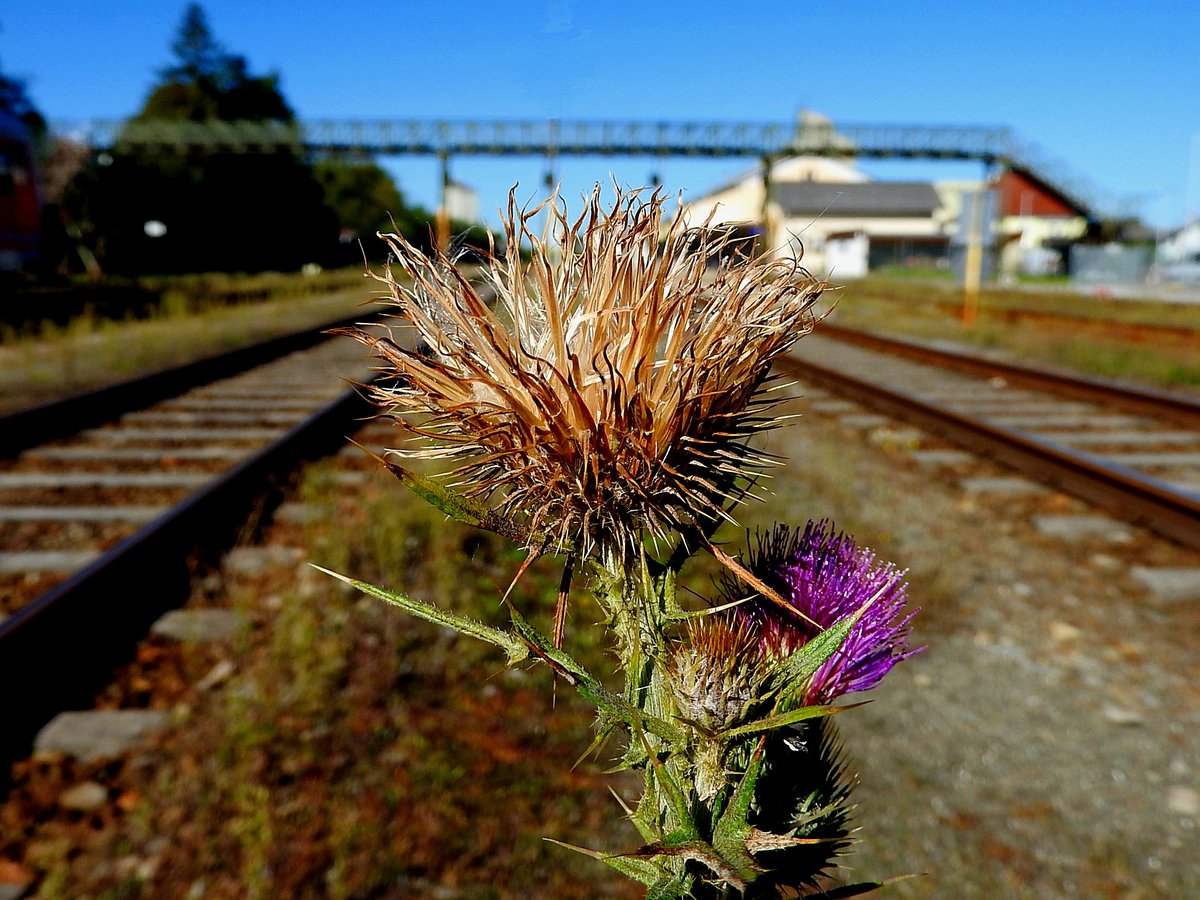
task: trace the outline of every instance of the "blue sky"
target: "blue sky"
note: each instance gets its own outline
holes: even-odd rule
[[[419,117],[789,121],[804,107],[846,123],[981,124],[1009,126],[1094,186],[1107,211],[1138,214],[1157,227],[1172,227],[1200,214],[1200,5],[1179,3],[1065,2],[801,3],[628,2],[621,0],[510,0],[506,3],[209,0],[202,4],[214,35],[228,51],[247,57],[252,73],[279,72],[285,96],[302,118],[398,118]],[[36,104],[51,121],[125,117],[136,112],[170,55],[187,0],[36,0],[0,9],[0,71],[25,80]],[[554,171],[569,198],[612,173],[622,183],[643,184],[656,173],[667,188],[697,194],[749,166],[749,161],[696,162],[640,159],[567,159]],[[455,159],[451,174],[477,190],[489,221],[515,181],[530,198],[540,190],[546,169],[541,159]],[[433,206],[438,172],[429,159],[383,160],[410,199]],[[880,178],[978,177],[979,166],[938,168],[920,162],[863,167]]]

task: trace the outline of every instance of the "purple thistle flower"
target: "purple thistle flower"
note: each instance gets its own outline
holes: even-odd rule
[[[763,640],[785,655],[801,647],[819,633],[870,602],[869,607],[851,629],[843,644],[813,675],[805,699],[810,704],[825,704],[844,694],[871,689],[899,662],[924,648],[908,649],[909,623],[915,611],[904,615],[907,584],[902,581],[904,573],[888,562],[878,563],[872,550],[860,548],[845,533],[834,533],[831,522],[809,522],[803,532],[779,525],[771,533],[759,534],[757,552],[753,551],[747,567],[781,595],[796,611],[796,615],[757,595],[737,608],[736,614],[757,624]]]

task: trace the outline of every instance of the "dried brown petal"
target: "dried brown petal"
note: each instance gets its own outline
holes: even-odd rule
[[[747,440],[774,425],[764,394],[772,362],[812,326],[811,307],[825,285],[788,260],[746,260],[725,254],[727,239],[677,222],[663,229],[661,194],[621,193],[605,208],[598,187],[573,223],[555,198],[533,211],[518,211],[510,194],[505,253],[484,263],[481,277],[495,296],[493,305],[441,255],[426,256],[397,235],[383,236],[412,283],[401,283],[388,271],[381,276],[414,331],[411,342],[359,331],[356,338],[373,347],[389,373],[401,376],[392,386],[373,388],[374,400],[424,441],[422,447],[400,451],[411,456],[440,456],[457,462],[456,479],[470,495],[487,499],[501,514],[589,554],[629,553],[648,535],[658,540],[681,528],[722,516],[742,497],[743,485],[772,460]],[[544,211],[548,224],[539,238],[531,224]]]

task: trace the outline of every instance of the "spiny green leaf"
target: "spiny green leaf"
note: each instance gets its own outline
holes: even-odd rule
[[[690,806],[684,791],[666,765],[651,754],[649,758],[650,765],[647,771],[647,788],[657,782],[677,822],[675,829],[664,838],[663,844],[675,846],[701,839],[699,831],[692,815]]]
[[[832,715],[863,705],[862,703],[837,706],[827,705],[803,706],[787,712],[774,715],[716,734],[720,739],[729,740],[760,733],[800,722],[809,719]]]
[[[663,868],[649,860],[623,855],[606,854],[554,839],[550,838],[542,838],[547,842],[582,854],[605,863],[625,875],[649,887],[657,884],[671,876]]]
[[[752,806],[758,778],[762,770],[764,755],[764,740],[760,739],[750,759],[730,802],[717,821],[713,830],[713,846],[722,857],[737,868],[751,882],[756,875],[758,868],[747,849],[747,840],[751,832],[751,826],[747,820]]]
[[[405,468],[389,460],[375,456],[386,468],[420,498],[451,518],[470,526],[492,531],[521,543],[526,543],[529,534],[497,515],[483,503],[453,492],[436,480]]]
[[[549,638],[529,623],[513,606],[509,604],[510,615],[516,632],[539,657],[568,680],[584,698],[593,703],[602,713],[625,724],[636,732],[644,729],[673,744],[677,744],[683,740],[683,734],[675,725],[651,715],[631,705],[623,698],[611,692],[567,653],[553,645]]]
[[[812,676],[843,644],[852,629],[869,606],[869,602],[855,612],[843,618],[816,636],[782,660],[778,671],[784,684],[781,694],[781,702],[794,701]]]
[[[678,900],[692,896],[689,880],[684,876],[672,874],[665,877],[655,884],[649,887],[646,894],[646,900]]]
[[[356,588],[365,593],[381,599],[431,623],[456,630],[460,633],[498,646],[507,654],[510,665],[529,657],[529,649],[525,643],[513,634],[487,625],[474,619],[444,610],[431,604],[405,596],[371,584],[347,577],[319,566],[312,565],[318,570]]]

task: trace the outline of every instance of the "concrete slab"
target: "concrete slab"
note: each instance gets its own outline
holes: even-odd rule
[[[951,466],[971,463],[977,458],[965,451],[949,449],[932,449],[930,450],[915,450],[910,453],[911,458],[921,466]]]
[[[165,727],[169,713],[159,710],[89,710],[60,713],[39,732],[34,743],[35,751],[52,751],[65,753],[86,763],[98,759],[116,757],[142,742],[147,736]]]
[[[240,412],[228,411],[192,412],[161,410],[147,410],[127,414],[120,420],[124,423],[135,423],[153,425],[196,425],[208,423],[218,424],[249,425],[262,422],[285,425],[297,422],[302,416],[302,412]]]
[[[1032,517],[1036,531],[1044,535],[1070,540],[1084,540],[1094,538],[1112,541],[1126,541],[1132,537],[1132,529],[1127,524],[1099,515],[1079,515],[1041,515]]]
[[[79,570],[100,556],[100,550],[77,550],[75,551],[24,551],[0,553],[0,573],[12,574],[17,573],[69,573]]]
[[[1030,391],[1009,390],[1002,387],[997,388],[984,383],[974,383],[953,389],[932,388],[922,392],[922,396],[947,403],[956,402],[1000,405],[1017,402],[1026,403],[1045,400],[1045,395]]]
[[[90,523],[113,522],[145,523],[155,518],[169,508],[164,506],[0,506],[0,522],[45,521],[53,521],[86,522]]]
[[[223,561],[223,566],[232,573],[248,575],[256,575],[277,567],[294,567],[304,560],[305,554],[302,549],[293,547],[267,546],[265,547],[243,547],[235,548],[226,554]]]
[[[245,624],[246,617],[234,609],[181,609],[169,611],[157,620],[151,627],[152,633],[183,642],[202,643],[224,640],[237,634]]]
[[[981,477],[961,479],[958,485],[968,494],[997,494],[1014,496],[1043,494],[1047,492],[1047,487],[1019,476],[997,476],[995,477]]]
[[[865,429],[877,428],[889,424],[892,420],[883,415],[870,413],[855,413],[847,415],[840,416],[838,420],[840,424],[850,428]]]
[[[108,442],[156,441],[232,441],[271,440],[280,435],[282,429],[245,427],[173,428],[122,427],[106,429],[94,429],[83,432],[82,437]]]
[[[288,523],[301,525],[324,520],[330,517],[332,513],[332,508],[330,504],[304,503],[292,501],[281,504],[275,511],[272,517],[276,520]]]
[[[80,487],[135,488],[193,488],[201,486],[211,480],[212,476],[204,473],[172,472],[122,473],[108,472],[81,472],[61,473],[39,472],[10,472],[0,474],[0,489],[46,489]]]
[[[1064,431],[1037,431],[1035,437],[1052,442],[1079,446],[1098,445],[1128,446],[1183,445],[1191,444],[1200,445],[1200,433],[1192,432],[1168,431],[1157,432],[1151,431],[1107,431],[1103,432],[1083,431],[1076,432]]]
[[[1114,414],[1110,415],[1078,415],[1056,414],[1034,415],[994,414],[987,417],[991,423],[1011,428],[1025,429],[1086,428],[1090,429],[1109,428],[1131,429],[1142,427],[1153,427],[1148,421],[1131,416]]]
[[[968,411],[989,418],[995,415],[1026,415],[1031,416],[1054,415],[1084,415],[1096,413],[1096,407],[1090,404],[1080,403],[1058,403],[1049,400],[1042,402],[1021,402],[1005,404],[1001,407],[991,404],[978,405],[967,402],[949,402],[945,405],[957,410]]]
[[[1160,599],[1169,602],[1200,600],[1200,568],[1160,568],[1136,566],[1131,569],[1131,576]]]
[[[277,386],[247,387],[226,387],[201,395],[192,395],[197,397],[230,399],[248,397],[262,399],[310,400],[315,403],[330,399],[338,394],[337,389],[332,389],[329,381],[299,387],[293,383],[283,388]]]
[[[272,398],[248,397],[224,399],[218,397],[210,399],[181,398],[165,402],[165,408],[182,411],[235,410],[313,410],[322,405],[303,398]]]
[[[156,462],[166,457],[188,460],[239,460],[247,454],[246,448],[223,446],[164,448],[116,448],[100,446],[69,446],[65,447],[41,447],[33,449],[22,455],[38,458],[68,460],[131,461]]]
[[[819,399],[811,402],[812,409],[817,412],[830,414],[845,413],[849,413],[861,410],[859,405],[851,401],[839,399]]]

